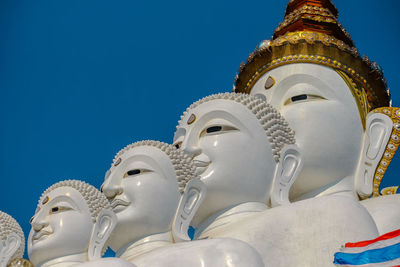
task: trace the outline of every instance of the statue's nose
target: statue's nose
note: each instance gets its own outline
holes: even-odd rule
[[[49,224],[45,222],[41,220],[40,220],[37,218],[33,218],[33,220],[31,222],[32,227],[36,233],[37,232],[38,232],[48,225]]]
[[[111,179],[109,179],[105,181],[101,187],[101,190],[108,199],[112,199],[116,196],[120,194],[122,194],[123,190],[121,186],[110,181],[109,180]]]
[[[186,154],[192,158],[196,157],[197,155],[201,154],[201,150],[194,142],[190,142],[190,140],[189,140],[182,142],[181,150]]]

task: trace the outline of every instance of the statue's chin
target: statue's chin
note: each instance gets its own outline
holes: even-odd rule
[[[117,227],[114,229],[109,241],[109,245],[114,252],[116,252],[122,248],[128,245],[135,237],[133,237],[132,232],[128,231],[129,222],[128,224],[123,222],[119,223],[118,223]],[[133,225],[135,224],[131,224],[129,225]]]

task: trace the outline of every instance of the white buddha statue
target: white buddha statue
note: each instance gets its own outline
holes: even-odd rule
[[[320,197],[317,202],[312,199],[289,204],[289,191],[302,167],[302,155],[294,144],[294,134],[283,117],[270,105],[258,97],[242,94],[226,93],[207,97],[191,105],[183,115],[175,133],[174,143],[190,156],[197,167],[197,173],[207,186],[207,196],[192,221],[197,228],[196,238],[200,239],[233,238],[244,241],[256,249],[262,257],[266,266],[332,266],[333,255],[341,245],[350,240],[364,240],[376,237],[378,233],[374,222],[369,214],[352,195],[339,195]]]
[[[182,116],[174,136],[174,144],[192,158],[196,168],[196,173],[207,186],[207,194],[206,198],[194,217],[193,224],[197,226],[212,215],[225,210],[244,203],[251,210],[259,211],[264,210],[269,206],[275,206],[289,203],[287,197],[296,170],[300,169],[301,158],[294,143],[294,133],[283,118],[272,106],[265,104],[262,99],[243,94],[225,93],[206,97],[192,104]],[[290,162],[282,162],[281,167],[285,165],[292,167],[285,181],[279,174],[277,179],[273,180],[281,155]],[[282,150],[287,144],[286,149]]]
[[[244,242],[229,239],[200,241],[177,244],[172,243],[191,240],[186,233],[192,218],[205,196],[205,187],[199,180],[194,178],[195,167],[191,161],[184,153],[173,146],[161,142],[148,140],[134,143],[121,150],[116,156],[111,168],[107,173],[102,188],[105,195],[110,199],[112,208],[119,220],[110,240],[110,245],[119,257],[140,266],[263,266],[261,258],[255,250]],[[195,242],[195,250],[191,247]]]
[[[107,248],[107,243],[111,233],[116,223],[116,219],[115,215],[111,210],[109,203],[105,196],[98,190],[92,186],[84,182],[76,180],[66,180],[57,183],[48,188],[42,195],[35,213],[31,220],[32,227],[28,239],[28,255],[33,264],[38,267],[97,266],[124,266],[128,267],[133,265],[120,259],[114,258],[100,259]]]
[[[379,186],[385,172],[398,146],[398,135],[393,132],[400,126],[392,120],[400,118],[396,109],[391,107],[390,95],[387,88],[382,69],[374,62],[370,62],[366,56],[361,57],[349,35],[337,20],[338,12],[331,1],[320,0],[316,1],[308,1],[292,0],[287,7],[284,22],[278,26],[272,39],[263,41],[255,51],[251,53],[246,63],[241,65],[235,81],[234,91],[261,96],[284,116],[296,134],[297,143],[304,157],[304,166],[289,195],[292,201],[332,194],[346,194],[357,199],[362,199],[379,196]],[[391,206],[400,204],[398,197],[384,196],[379,199],[369,200],[365,204],[374,217],[381,234],[398,228],[400,221],[400,212],[394,212]],[[383,221],[377,210],[386,215]]]
[[[0,211],[0,267],[13,266],[33,266],[30,262],[22,258],[24,253],[25,243],[24,234],[20,226],[14,218],[4,212]]]

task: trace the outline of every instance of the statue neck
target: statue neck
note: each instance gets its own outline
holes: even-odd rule
[[[36,265],[36,267],[68,267],[77,265],[88,261],[87,253],[81,253],[83,254],[78,254],[70,255],[54,259],[49,260],[40,264]]]
[[[352,176],[348,176],[337,182],[332,183],[325,186],[317,189],[311,192],[305,194],[293,200],[294,201],[298,201],[311,198],[323,196],[334,195],[342,195],[349,196],[358,200],[358,197],[354,189],[354,177]]]
[[[149,252],[157,248],[169,245],[173,242],[171,231],[168,232],[155,234],[132,242],[123,247],[116,252],[116,256],[125,260],[129,262],[132,262],[134,258],[138,256]]]
[[[224,228],[229,226],[229,224],[237,221],[249,215],[253,215],[255,212],[259,212],[264,211],[269,208],[266,204],[258,202],[249,202],[237,205],[218,212],[211,216],[199,225],[200,226],[196,229],[195,240],[201,235],[202,237],[207,236],[207,233],[214,230]]]

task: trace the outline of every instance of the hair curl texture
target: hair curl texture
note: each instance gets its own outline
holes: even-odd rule
[[[6,240],[8,235],[12,233],[16,233],[20,238],[21,239],[21,243],[19,247],[15,253],[12,256],[9,261],[10,262],[14,260],[22,258],[24,253],[25,243],[24,234],[20,226],[16,220],[12,217],[6,213],[0,211],[0,235],[1,241],[5,241]]]

